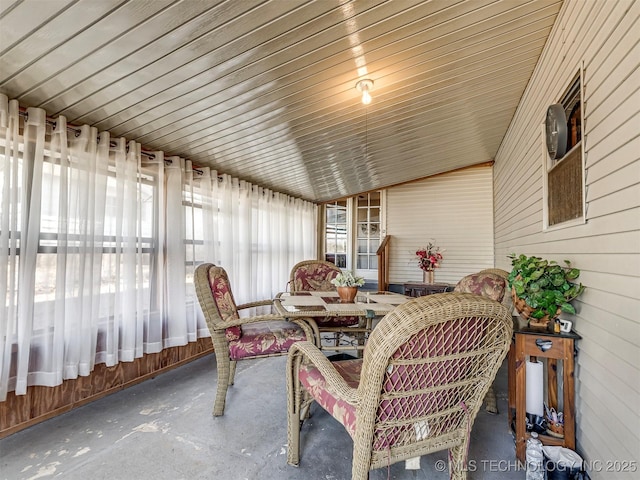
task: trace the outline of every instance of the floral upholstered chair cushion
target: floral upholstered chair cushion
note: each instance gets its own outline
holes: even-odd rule
[[[229,343],[230,359],[237,360],[249,357],[267,356],[288,351],[291,344],[306,339],[305,334],[296,324],[284,321],[272,321],[268,322],[249,323],[242,326],[235,326],[225,329],[225,336]],[[240,319],[226,273],[218,273],[215,278],[210,277],[210,282],[213,295],[220,317],[225,320],[234,319]]]
[[[455,292],[470,293],[478,294],[499,302],[502,302],[507,286],[506,280],[502,277],[496,274],[479,272],[474,274],[468,275],[462,278],[458,283],[454,289]]]
[[[294,266],[291,272],[290,285],[292,292],[315,291],[335,291],[336,287],[331,282],[341,271],[339,267],[327,261],[310,260],[300,262]],[[333,316],[325,318],[316,318],[319,327],[335,328],[336,327],[345,327],[358,325],[360,319],[356,316]]]
[[[295,267],[291,287],[293,292],[300,291],[331,291],[335,290],[335,286],[331,282],[341,271],[333,265],[323,262],[312,263],[310,262],[306,262]]]
[[[220,318],[224,320],[239,319],[239,316],[226,272],[216,275],[210,274],[209,280],[215,303],[219,313]],[[240,339],[242,335],[242,330],[240,326],[235,326],[225,329],[225,335],[228,341],[236,341]]]
[[[303,364],[299,372],[299,381],[316,401],[321,406],[342,424],[353,438],[355,434],[356,420],[355,405],[348,402],[340,397],[339,393],[328,385],[326,379],[318,369],[312,364]],[[357,388],[359,383],[362,366],[362,359],[355,359],[336,362],[333,365],[340,376],[344,378],[348,385],[353,388]]]
[[[265,356],[269,356],[288,351],[291,345],[296,342],[306,340],[305,334],[296,324],[283,321],[265,322],[251,323],[243,325],[241,338],[237,340],[229,342],[229,351],[231,360],[239,360],[250,357]]]

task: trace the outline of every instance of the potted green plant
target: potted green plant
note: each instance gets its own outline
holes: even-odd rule
[[[561,266],[554,261],[549,261],[536,256],[531,256],[511,254],[512,270],[509,275],[508,282],[511,289],[514,305],[522,317],[529,321],[529,325],[546,327],[551,320],[559,316],[561,312],[576,314],[575,308],[570,302],[581,294],[585,288],[582,284],[573,282],[580,274],[580,270],[572,267],[568,260],[564,260],[565,266]]]
[[[358,287],[363,286],[365,282],[364,278],[354,275],[354,273],[350,271],[345,271],[338,274],[335,278],[331,280],[331,283],[336,286],[338,294],[342,301],[347,302],[353,302],[357,294]]]

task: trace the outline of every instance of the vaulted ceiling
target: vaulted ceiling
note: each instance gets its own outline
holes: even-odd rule
[[[561,6],[561,0],[435,0],[427,1],[259,0],[0,0],[0,91],[24,106],[43,107],[50,116],[64,115],[71,124],[89,124],[142,143],[146,150],[160,150],[283,193],[320,202],[368,191],[492,160],[510,123]],[[373,79],[372,102],[365,108],[354,85],[363,78]]]

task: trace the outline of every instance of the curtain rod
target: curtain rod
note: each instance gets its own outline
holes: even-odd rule
[[[67,129],[73,132],[76,137],[80,135],[81,131],[79,127],[71,124],[67,124]],[[155,159],[156,158],[155,154],[150,151],[141,148],[141,154],[151,159]],[[46,124],[54,128],[56,127],[56,121],[52,118],[46,115]],[[25,107],[19,106],[19,115],[26,119],[29,118]],[[192,170],[200,175],[204,175],[204,171],[200,167],[196,166],[192,166]],[[217,175],[218,181],[223,181],[223,175]],[[172,163],[172,159],[164,159],[165,163]],[[115,146],[115,142],[114,144],[109,146]]]
[[[73,132],[76,137],[80,135],[81,131],[79,127],[67,123],[67,129]],[[154,153],[147,151],[141,149],[141,154],[147,156],[148,158],[155,159],[156,157]],[[46,119],[46,124],[54,128],[56,127],[56,121],[51,118],[47,116]],[[28,114],[24,108],[20,106],[19,115],[26,119],[28,118]],[[192,166],[192,170],[200,175],[204,175],[204,171],[196,166]],[[217,176],[218,181],[223,181],[224,179],[222,175]],[[170,164],[172,163],[172,159],[164,159],[165,162]],[[116,146],[115,142],[111,142],[109,147],[114,147]],[[259,186],[256,185],[252,185],[252,189]],[[271,194],[275,196],[276,191]]]
[[[77,138],[81,133],[81,131],[79,127],[69,124],[67,124],[67,130],[72,131]],[[141,154],[151,159],[155,159],[155,154],[147,150],[141,149]],[[53,119],[47,116],[45,120],[46,124],[54,128],[56,127],[56,121]],[[28,118],[27,110],[20,106],[19,115],[26,119]],[[111,143],[110,146],[114,147],[116,143]],[[167,160],[165,161],[171,162],[171,160]]]

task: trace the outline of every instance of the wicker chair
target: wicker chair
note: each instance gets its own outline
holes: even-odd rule
[[[223,415],[228,387],[234,383],[236,361],[255,358],[285,355],[292,344],[313,337],[312,331],[304,322],[294,321],[290,322],[277,315],[269,314],[243,318],[239,317],[238,311],[247,308],[271,305],[273,300],[259,301],[236,306],[226,271],[220,267],[207,263],[196,267],[194,281],[196,291],[213,343],[217,366],[217,392],[213,412],[214,417]]]
[[[484,397],[506,354],[511,340],[512,328],[511,316],[503,305],[478,295],[461,293],[441,293],[417,298],[400,306],[385,316],[371,333],[362,358],[331,363],[311,342],[298,342],[290,349],[287,362],[288,440],[288,464],[298,465],[300,458],[300,436],[301,420],[307,417],[310,404],[315,401],[345,427],[353,440],[352,480],[365,480],[370,470],[440,450],[449,449],[451,478],[466,479],[465,465],[471,429]]]
[[[292,268],[288,285],[291,292],[320,291],[335,291],[336,287],[331,282],[342,270],[331,262],[319,260],[306,260],[298,263]],[[317,317],[305,319],[314,332],[315,342],[322,350],[322,334],[331,333],[334,338],[333,348],[339,347],[341,335],[345,333],[361,337],[370,331],[370,319],[366,325],[360,325],[360,317],[354,316],[329,316],[325,318]]]
[[[459,281],[454,289],[455,292],[472,293],[482,295],[493,300],[501,302],[511,313],[513,309],[511,297],[507,291],[508,272],[501,269],[492,268],[483,270],[479,272],[465,276]],[[494,414],[498,414],[497,399],[493,385],[491,385],[485,398],[485,408],[487,412]]]

